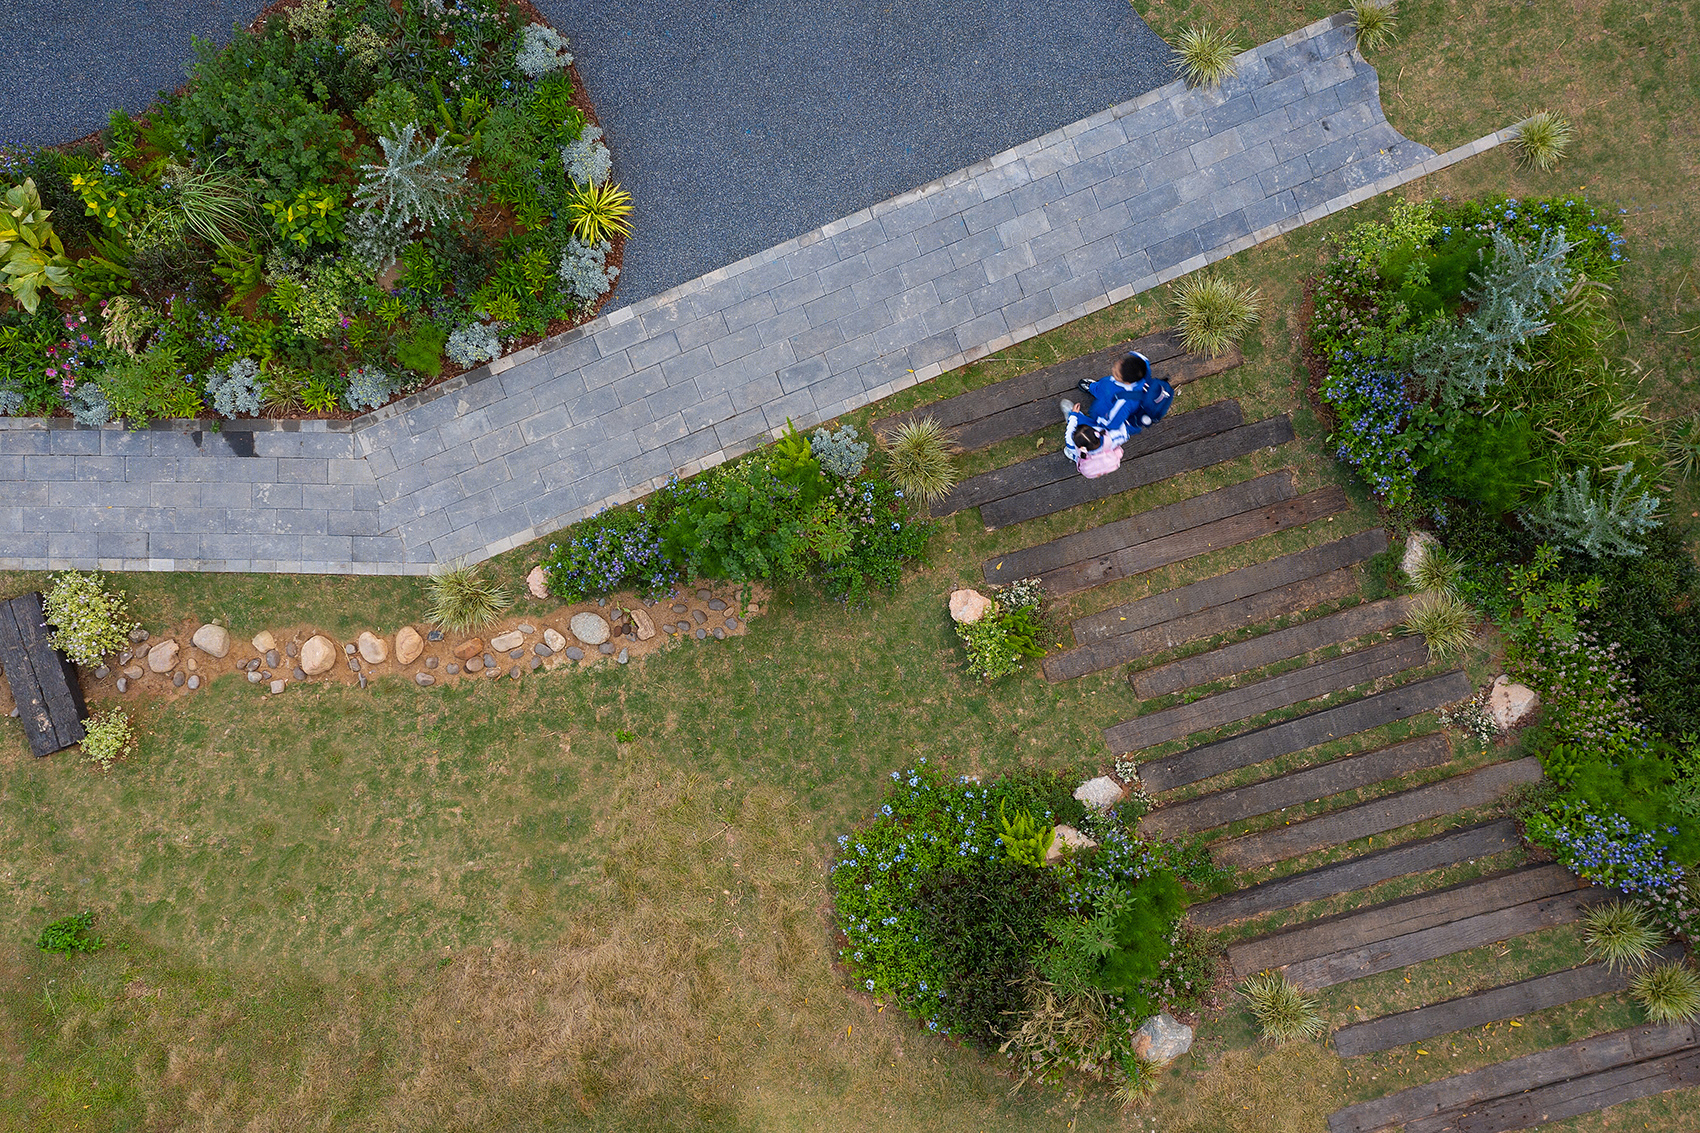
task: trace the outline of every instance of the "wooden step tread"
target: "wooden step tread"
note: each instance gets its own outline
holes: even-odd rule
[[[1643,1024],[1578,1040],[1568,1044],[1427,1083],[1342,1108],[1329,1116],[1329,1133],[1377,1133],[1405,1123],[1476,1108],[1497,1099],[1630,1064],[1666,1056],[1700,1046],[1700,1027],[1687,1023],[1670,1024]]]
[[[1494,1100],[1475,1109],[1410,1122],[1405,1133],[1502,1133],[1535,1127],[1608,1108],[1617,1104],[1700,1084],[1700,1050],[1691,1050],[1637,1062]]]
[[[1521,845],[1514,822],[1507,818],[1449,831],[1272,880],[1192,906],[1186,916],[1198,928],[1212,928],[1369,887],[1394,878],[1440,868],[1497,854]]]
[[[1143,698],[1160,697],[1224,679],[1329,646],[1351,642],[1363,636],[1391,629],[1405,620],[1411,600],[1409,596],[1396,596],[1352,607],[1318,618],[1135,673],[1130,679],[1136,694]]]
[[[1146,456],[1124,461],[1117,470],[1092,480],[1078,474],[985,503],[980,509],[981,520],[990,530],[1060,512],[1085,503],[1106,499],[1122,492],[1242,457],[1263,448],[1270,448],[1290,442],[1295,437],[1288,417],[1280,416],[1245,425],[1150,453]]]
[[[1469,697],[1474,687],[1462,670],[1454,670],[1343,704],[1319,710],[1208,744],[1142,763],[1139,767],[1139,778],[1152,793],[1159,793],[1375,728]]]
[[[1342,1027],[1334,1032],[1333,1041],[1337,1054],[1348,1057],[1381,1051],[1470,1028],[1527,1015],[1545,1009],[1598,996],[1624,992],[1630,974],[1624,969],[1596,963],[1549,973],[1440,1002]],[[1659,950],[1660,961],[1680,960],[1685,950],[1675,943]]]
[[[1160,807],[1141,818],[1138,831],[1146,837],[1172,838],[1181,834],[1206,830],[1364,787],[1420,769],[1441,766],[1451,760],[1451,744],[1445,733],[1433,733],[1372,751],[1344,756],[1326,763],[1235,788]]]
[[[983,505],[1008,496],[1080,476],[1075,466],[1060,450],[1008,465],[965,479],[928,510],[935,518]],[[1226,400],[1191,410],[1171,413],[1160,426],[1133,436],[1124,447],[1123,463],[1160,451],[1236,428],[1245,422],[1238,401]],[[1054,399],[1047,403],[1060,430],[1063,419]]]
[[[1329,846],[1349,842],[1493,802],[1518,784],[1537,782],[1542,776],[1538,758],[1527,758],[1497,763],[1394,794],[1328,812],[1301,822],[1224,841],[1211,846],[1213,858],[1224,867],[1244,868],[1283,860]]]
[[[1592,905],[1611,896],[1601,888],[1581,889],[1467,917],[1452,922],[1289,965],[1284,972],[1289,980],[1304,990],[1314,990],[1397,969],[1484,946],[1546,928],[1574,922]]]
[[[1585,884],[1561,865],[1545,864],[1509,870],[1433,891],[1417,894],[1319,919],[1228,946],[1228,954],[1236,974],[1241,978],[1269,968],[1279,968],[1359,948],[1482,913],[1507,908],[1577,890]]]
[[[1113,753],[1131,752],[1285,708],[1425,665],[1429,659],[1426,644],[1418,637],[1405,637],[1359,650],[1183,704],[1175,705],[1106,728],[1105,739]]]

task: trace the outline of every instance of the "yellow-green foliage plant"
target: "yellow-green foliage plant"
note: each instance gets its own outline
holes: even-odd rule
[[[567,203],[569,219],[575,236],[586,244],[593,245],[617,235],[628,235],[630,231],[629,216],[633,208],[630,193],[611,181],[601,185],[591,184],[574,187],[569,194]]]
[[[75,265],[66,257],[64,247],[50,222],[51,210],[44,208],[34,181],[27,178],[24,182],[9,189],[0,204],[0,275],[4,275],[4,286],[27,312],[34,314],[39,307],[42,289],[50,290],[63,298],[76,295],[71,280],[71,271]]]

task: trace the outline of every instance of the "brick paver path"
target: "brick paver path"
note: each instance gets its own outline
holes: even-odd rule
[[[764,443],[788,420],[809,426],[1060,325],[1497,144],[1506,130],[1441,156],[1402,137],[1383,119],[1375,71],[1353,50],[1353,31],[1342,14],[1241,55],[1238,76],[1214,90],[1172,84],[424,392],[353,422],[230,423],[219,433],[180,425],[133,432],[0,418],[0,567],[416,573],[459,559],[480,560]]]

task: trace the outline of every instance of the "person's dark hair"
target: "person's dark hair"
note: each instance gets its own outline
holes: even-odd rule
[[[1073,439],[1076,447],[1088,451],[1096,449],[1103,442],[1103,435],[1101,431],[1089,425],[1082,424],[1076,428]]]
[[[1149,376],[1149,363],[1136,353],[1129,352],[1115,362],[1114,370],[1116,377],[1125,384],[1132,384]]]

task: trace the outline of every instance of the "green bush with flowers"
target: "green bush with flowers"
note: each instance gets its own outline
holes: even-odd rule
[[[538,337],[589,316],[612,284],[630,210],[629,196],[611,181],[607,149],[579,103],[566,41],[511,0],[307,0],[267,14],[223,48],[198,40],[189,83],[136,118],[117,110],[97,140],[56,148],[0,146],[0,414],[71,414],[85,424],[218,414],[345,414],[369,409],[439,377],[447,365],[471,368],[513,340]],[[237,367],[253,368],[242,399],[217,396],[224,376]]]
[[[1087,811],[1057,775],[1024,770],[984,784],[965,777],[949,780],[922,758],[908,771],[893,772],[890,794],[873,821],[840,838],[830,877],[842,940],[839,956],[858,988],[898,1005],[933,1032],[960,1038],[985,1051],[1002,1051],[1025,1076],[1049,1081],[1065,1071],[1078,1071],[1121,1088],[1141,1080],[1144,1070],[1132,1053],[1132,1036],[1146,1017],[1163,1008],[1183,1012],[1196,1009],[1211,984],[1216,959],[1208,939],[1180,925],[1186,895],[1174,868],[1175,849],[1138,838],[1132,817]],[[1099,843],[1050,865],[1035,864],[1026,834],[1067,822]]]
[[[98,665],[104,656],[120,651],[128,645],[129,635],[138,626],[129,616],[123,592],[109,589],[100,574],[66,571],[54,576],[43,598],[44,617],[51,629],[48,639],[50,644],[80,666],[91,667]]]

